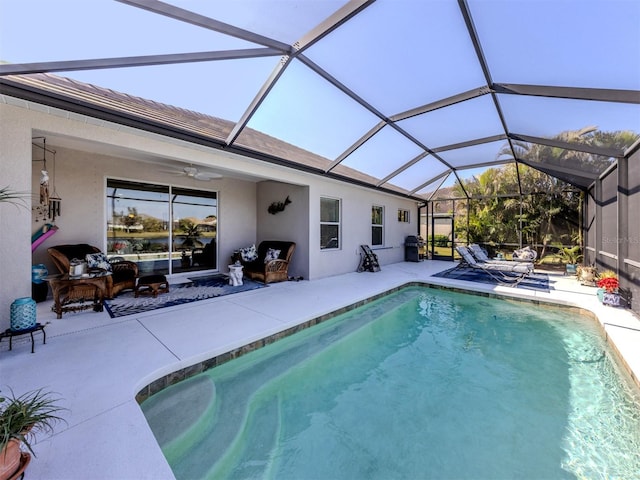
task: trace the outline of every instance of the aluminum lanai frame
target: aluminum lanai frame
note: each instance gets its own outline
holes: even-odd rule
[[[440,187],[451,172],[462,186],[459,171],[474,167],[496,165],[513,162],[525,164],[567,181],[584,190],[595,181],[594,174],[583,175],[569,168],[549,164],[539,165],[518,157],[513,141],[520,141],[578,151],[617,159],[624,158],[625,152],[617,149],[589,146],[574,142],[563,142],[510,131],[497,94],[598,101],[619,103],[640,104],[640,91],[590,88],[494,83],[467,1],[456,0],[482,72],[486,85],[391,116],[387,116],[306,56],[304,52],[340,26],[372,5],[376,0],[352,0],[291,45],[157,0],[115,0],[125,4],[263,46],[258,48],[159,55],[0,65],[0,87],[15,86],[3,78],[8,75],[170,64],[280,56],[281,59],[220,147],[243,154],[253,154],[259,159],[278,162],[296,168],[302,167],[289,160],[271,158],[263,152],[249,152],[235,142],[282,75],[294,59],[298,60],[377,118],[379,122],[335,159],[321,172],[305,169],[314,173],[353,182],[335,171],[345,159],[387,126],[418,147],[422,152],[381,179],[366,186],[399,194],[396,190],[387,188],[395,177],[426,158],[434,158],[447,169],[445,173],[419,180],[420,185],[405,194],[420,201],[426,200],[418,193],[423,188],[443,177]],[[451,145],[434,147],[425,144],[397,124],[402,120],[484,96],[490,95],[504,133],[494,136],[469,140]],[[513,159],[465,165],[456,168],[439,154],[446,151],[496,141],[507,140]],[[573,176],[578,176],[581,180],[577,185]],[[519,194],[523,193],[519,183]]]

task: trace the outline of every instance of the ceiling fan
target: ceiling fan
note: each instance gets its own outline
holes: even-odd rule
[[[185,176],[196,180],[207,181],[218,178],[222,178],[222,175],[213,172],[201,171],[197,168],[192,166],[187,166],[179,170],[162,171],[165,173],[169,173],[175,175]]]

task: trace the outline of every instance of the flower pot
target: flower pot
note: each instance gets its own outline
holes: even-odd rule
[[[12,477],[18,470],[20,466],[21,454],[19,441],[15,439],[11,439],[2,451],[0,451],[0,480],[6,480]]]
[[[612,293],[606,292],[603,295],[603,304],[611,306],[618,307],[620,306],[620,297],[619,293],[615,292]]]
[[[596,294],[598,299],[602,304],[604,294],[606,291],[606,289],[602,288],[598,288],[596,292]]]
[[[576,275],[577,275],[577,264],[566,264],[565,269],[565,275],[571,276]]]

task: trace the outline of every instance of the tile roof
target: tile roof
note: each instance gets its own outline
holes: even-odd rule
[[[173,131],[179,131],[225,148],[227,138],[235,126],[234,122],[182,108],[169,105],[48,73],[23,75],[10,75],[2,78],[2,83],[16,84],[41,94],[52,95],[70,104],[78,104],[119,116],[137,119],[143,123],[167,128]],[[330,174],[324,174],[333,162],[328,159],[253,129],[245,127],[233,145],[252,152],[265,155],[293,167],[305,167],[315,173],[375,187],[379,180],[354,169],[339,164]],[[404,195],[409,195],[407,191],[391,185],[385,190]]]

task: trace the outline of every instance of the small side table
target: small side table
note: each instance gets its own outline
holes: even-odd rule
[[[41,331],[43,335],[43,344],[46,344],[46,333],[44,329],[44,325],[37,323],[34,327],[26,329],[20,330],[15,330],[8,329],[1,333],[0,334],[0,343],[4,337],[9,338],[9,350],[12,350],[12,338],[18,336],[29,334],[31,338],[31,353],[34,353],[34,341],[33,332]]]
[[[229,285],[236,286],[243,285],[243,265],[238,265],[234,264],[228,266],[229,270]]]

